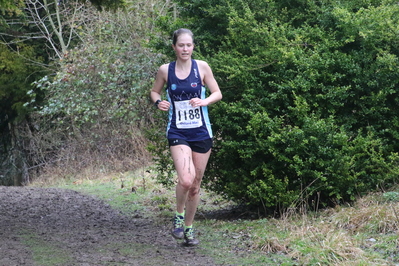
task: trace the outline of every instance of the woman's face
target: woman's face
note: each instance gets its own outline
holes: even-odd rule
[[[192,37],[188,34],[184,33],[177,38],[177,41],[175,45],[172,45],[178,59],[186,60],[191,58],[194,47],[193,41]]]

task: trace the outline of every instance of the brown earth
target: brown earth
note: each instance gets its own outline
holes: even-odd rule
[[[127,216],[113,209],[104,202],[92,196],[85,195],[72,190],[49,188],[19,187],[0,187],[0,266],[27,265],[139,265],[215,265],[214,260],[201,254],[201,247],[185,247],[170,236],[168,225],[155,225],[152,221],[145,219],[138,213],[134,216]]]

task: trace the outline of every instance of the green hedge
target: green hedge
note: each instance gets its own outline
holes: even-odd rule
[[[346,1],[342,3],[335,1],[290,1],[199,0],[195,1],[179,1],[180,21],[164,24],[164,29],[171,32],[175,27],[190,27],[197,36],[196,57],[208,61],[214,71],[224,96],[223,101],[210,108],[215,135],[215,146],[206,176],[207,186],[220,194],[233,199],[270,208],[286,208],[301,202],[329,205],[352,200],[357,196],[381,187],[388,188],[397,181],[398,161],[399,114],[397,110],[399,86],[399,20],[399,6],[396,1]]]

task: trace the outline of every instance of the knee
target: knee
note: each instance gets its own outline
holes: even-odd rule
[[[189,196],[195,196],[200,193],[201,178],[195,178],[189,190]]]
[[[193,184],[193,179],[191,178],[180,178],[179,181],[179,185],[185,190],[190,190],[192,188]]]
[[[189,190],[189,196],[190,198],[195,196],[199,194],[200,192],[200,188],[197,186],[192,186]]]

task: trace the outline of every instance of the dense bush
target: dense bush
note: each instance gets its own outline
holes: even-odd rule
[[[144,1],[137,1],[127,6],[126,11],[119,10],[117,14],[113,12],[92,10],[91,19],[78,29],[81,44],[70,50],[59,63],[58,73],[47,76],[35,83],[37,88],[46,95],[45,103],[40,106],[31,115],[36,128],[32,135],[29,148],[34,165],[43,165],[52,171],[61,171],[60,175],[72,175],[93,167],[97,172],[110,171],[126,171],[149,164],[150,160],[146,147],[148,142],[144,132],[152,126],[154,110],[148,99],[148,94],[157,67],[162,60],[162,56],[154,53],[145,47],[147,35],[152,24],[152,18],[165,3],[159,3],[160,7]]]
[[[208,0],[179,1],[181,20],[163,25],[169,32],[178,27],[190,27],[197,36],[196,56],[209,62],[214,71],[224,96],[223,101],[211,107],[213,126],[216,134],[214,152],[211,158],[206,181],[210,188],[233,199],[272,208],[287,208],[298,202],[328,204],[353,200],[357,195],[382,187],[386,188],[396,182],[399,171],[398,164],[399,117],[396,107],[399,102],[399,68],[398,55],[399,7],[396,1],[378,1],[356,0],[342,2],[332,1],[261,1],[230,0],[218,1]]]

